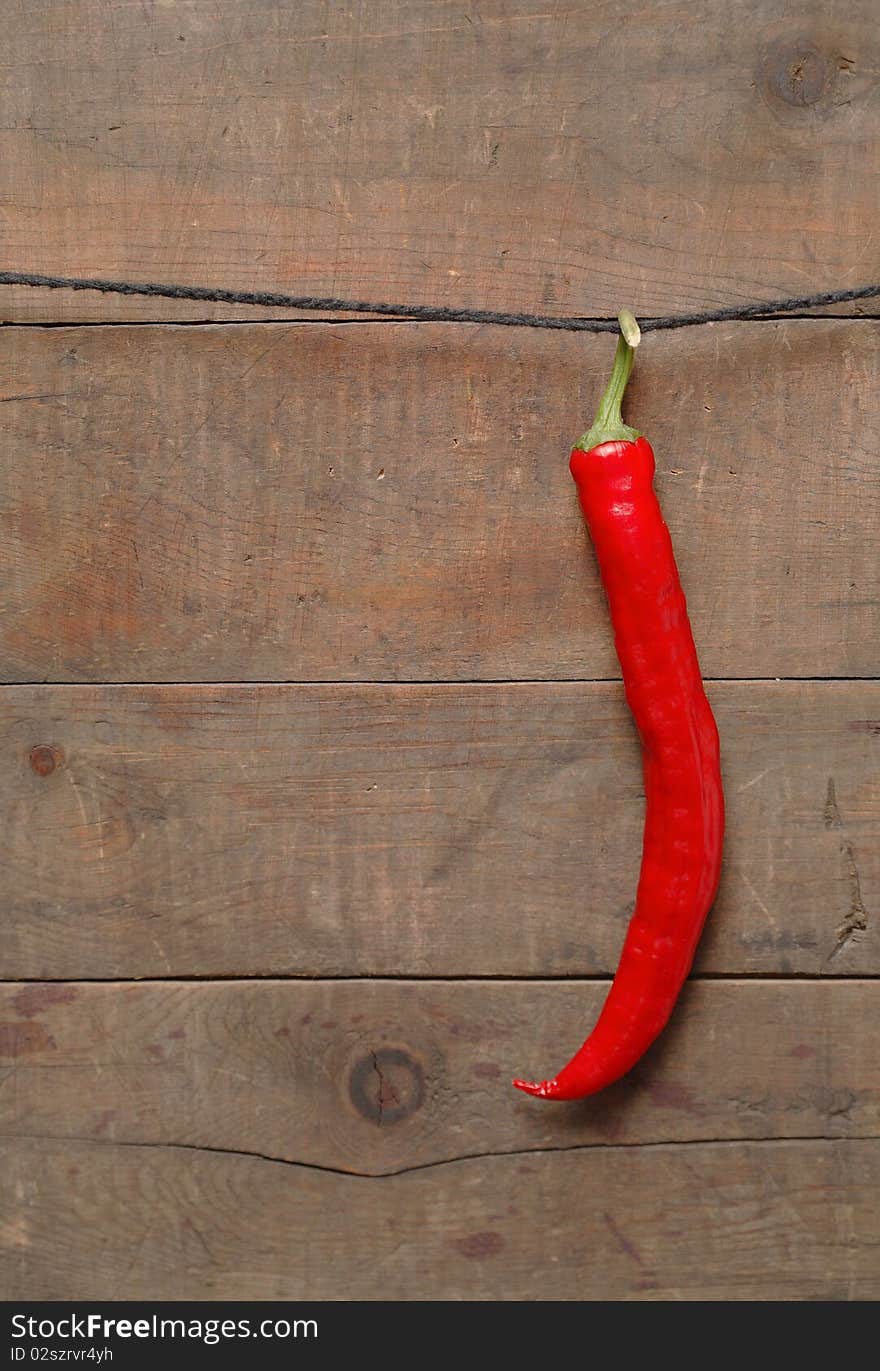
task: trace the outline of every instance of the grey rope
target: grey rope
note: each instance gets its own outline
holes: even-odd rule
[[[53,289],[92,290],[106,293],[315,311],[359,313],[417,321],[488,324],[593,333],[618,332],[617,319],[573,317],[424,305],[410,305],[333,297],[302,296],[262,291],[253,292],[200,286],[121,281],[109,279],[66,277],[14,271],[0,271],[0,284]],[[676,329],[712,323],[763,318],[880,296],[880,284],[869,284],[858,287],[766,301],[746,305],[639,319],[642,332]]]

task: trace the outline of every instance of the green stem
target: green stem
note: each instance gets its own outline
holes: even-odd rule
[[[621,412],[622,399],[633,367],[634,350],[621,334],[618,339],[611,377],[599,405],[593,425],[577,444],[578,448],[588,451],[602,443],[610,441],[635,441],[641,436],[637,431],[623,423]]]

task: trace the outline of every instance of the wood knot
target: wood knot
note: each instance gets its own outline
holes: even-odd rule
[[[63,754],[57,749],[48,744],[33,746],[29,753],[29,762],[32,769],[39,776],[46,777],[52,774],[58,766],[63,765]]]
[[[805,108],[818,104],[829,88],[836,72],[836,65],[809,40],[799,40],[793,43],[789,40],[777,44],[769,53],[765,68],[765,82],[769,95],[793,108]]]
[[[361,1055],[352,1068],[349,1081],[349,1093],[353,1104],[361,1116],[380,1126],[395,1124],[409,1117],[419,1109],[424,1100],[424,1074],[421,1064],[405,1050],[393,1047],[381,1047]]]

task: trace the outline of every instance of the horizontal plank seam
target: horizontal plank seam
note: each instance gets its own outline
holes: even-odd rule
[[[218,328],[275,325],[291,325],[343,327],[353,326],[370,327],[398,327],[402,325],[424,328],[426,322],[433,326],[463,328],[461,323],[443,325],[443,321],[423,321],[410,319],[405,316],[377,318],[351,318],[286,316],[277,317],[232,319],[163,319],[98,320],[90,319],[33,321],[23,320],[7,320],[0,323],[0,329],[124,328],[128,327],[185,328]],[[880,313],[832,314],[804,312],[781,315],[768,314],[743,320],[725,321],[725,325],[777,323],[787,321],[812,321],[841,323],[878,321]],[[611,322],[612,316],[577,316],[587,322]],[[469,327],[482,330],[493,325],[474,323]],[[711,324],[695,327],[715,327]],[[38,293],[37,299],[46,298]]]
[[[880,1135],[871,1133],[858,1135],[814,1135],[670,1140],[627,1143],[600,1142],[468,1153],[377,1173],[363,1172],[317,1163],[294,1160],[264,1152],[184,1143],[146,1142],[92,1138],[74,1135],[0,1134],[0,1142],[25,1142],[30,1144],[48,1142],[70,1142],[107,1148],[192,1152],[212,1156],[226,1156],[304,1170],[321,1172],[358,1180],[378,1181],[474,1161],[501,1158],[529,1158],[563,1153],[612,1152],[708,1147],[721,1148],[749,1146],[838,1144],[880,1141]]]
[[[571,974],[454,974],[338,974],[219,973],[215,975],[203,974],[130,977],[0,977],[0,988],[27,985],[105,986],[223,984],[322,984],[355,985],[364,983],[428,985],[433,984],[491,985],[518,984],[555,986],[568,985],[582,987],[607,986],[613,978],[613,973],[590,976]],[[710,972],[692,974],[686,983],[758,983],[769,986],[799,983],[832,985],[838,982],[872,984],[880,981],[880,973],[843,972],[831,974],[801,973],[741,973]]]
[[[434,686],[501,686],[621,685],[622,677],[519,677],[445,678],[390,678],[358,679],[336,678],[306,679],[288,678],[268,679],[109,681],[62,681],[17,679],[0,681],[0,689],[14,688],[77,689],[118,689],[185,688],[191,689],[254,688],[270,689],[289,686],[322,688],[331,687],[349,688],[390,687],[428,688]],[[851,685],[880,683],[880,676],[830,676],[730,677],[708,676],[702,679],[709,685],[840,684]]]

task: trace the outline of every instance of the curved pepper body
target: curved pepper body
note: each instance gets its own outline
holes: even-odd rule
[[[552,1081],[515,1084],[542,1098],[567,1100],[589,1095],[616,1081],[634,1066],[667,1023],[689,970],[719,880],[724,819],[718,732],[704,688],[669,533],[653,488],[654,458],[650,444],[642,437],[634,441],[606,441],[587,451],[575,447],[570,464],[607,595],[626,694],[642,743],[646,806],[642,863],[635,905],[616,975],[594,1030],[577,1053]]]

